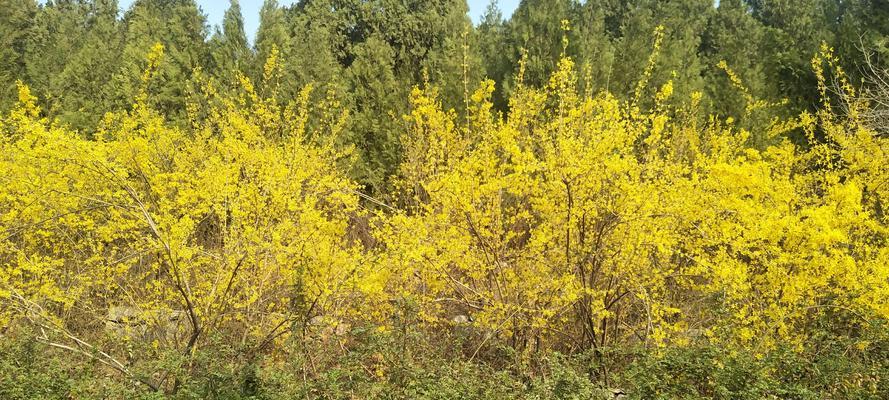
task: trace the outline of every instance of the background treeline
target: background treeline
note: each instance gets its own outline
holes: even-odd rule
[[[714,3],[710,0],[608,0],[580,2],[575,0],[524,0],[508,20],[492,1],[477,27],[470,22],[466,0],[302,0],[289,7],[267,0],[262,7],[255,45],[248,41],[238,1],[232,1],[221,25],[211,28],[194,0],[138,0],[127,10],[120,10],[116,0],[51,0],[39,5],[36,0],[1,0],[0,5],[0,60],[0,105],[5,110],[13,104],[16,80],[29,84],[46,115],[88,136],[105,113],[129,108],[151,44],[162,42],[167,52],[160,79],[151,89],[156,107],[171,121],[182,121],[195,73],[213,76],[224,87],[236,86],[238,73],[260,82],[264,65],[275,48],[285,71],[274,83],[283,103],[294,98],[305,84],[316,83],[316,100],[334,100],[350,113],[347,143],[355,146],[360,157],[352,174],[372,192],[381,193],[400,160],[399,130],[411,87],[426,83],[441,87],[443,104],[463,113],[469,89],[486,76],[496,82],[495,107],[505,112],[522,54],[527,54],[525,82],[536,87],[545,83],[564,49],[575,60],[583,88],[591,94],[606,90],[624,99],[630,96],[651,52],[651,35],[657,25],[665,26],[663,51],[653,72],[651,88],[674,78],[679,99],[698,91],[704,93],[705,112],[723,115],[742,115],[745,103],[717,63],[725,59],[755,98],[773,102],[785,101],[787,115],[814,108],[819,99],[810,65],[811,56],[823,41],[833,46],[853,80],[860,78],[862,51],[873,52],[870,62],[879,66],[889,57],[889,3],[885,0],[725,0]],[[571,21],[567,48],[563,48],[562,22]]]

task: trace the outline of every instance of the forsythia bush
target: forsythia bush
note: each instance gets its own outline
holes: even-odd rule
[[[19,106],[3,123],[0,193],[0,295],[3,299],[0,324],[33,322],[44,342],[91,356],[108,323],[127,340],[149,341],[156,350],[178,349],[187,354],[216,334],[263,349],[288,333],[303,316],[323,309],[329,315],[362,311],[355,301],[342,306],[364,273],[361,253],[345,238],[349,220],[357,213],[356,187],[337,166],[344,154],[331,146],[339,128],[335,122],[307,131],[308,104],[302,103],[283,108],[256,95],[246,79],[242,97],[231,99],[207,94],[208,107],[189,129],[171,126],[149,107],[147,96],[140,96],[131,112],[106,117],[94,140],[85,140],[73,132],[42,120],[26,87],[21,87]],[[96,355],[100,361],[131,375],[134,371],[110,352]],[[156,47],[143,81],[147,89],[163,49]],[[139,377],[147,383],[161,381]]]
[[[572,352],[619,346],[682,346],[701,340],[763,352],[780,344],[804,345],[813,322],[840,309],[866,324],[889,317],[889,168],[889,140],[855,119],[855,111],[866,108],[847,83],[841,98],[853,112],[842,118],[834,114],[824,85],[822,111],[753,128],[771,144],[760,151],[750,144],[753,133],[729,120],[705,117],[700,95],[674,100],[671,82],[657,89],[648,102],[645,77],[629,104],[607,93],[580,95],[572,61],[565,57],[545,88],[516,87],[506,117],[492,114],[493,82],[485,82],[469,97],[465,116],[443,109],[433,88],[414,89],[402,139],[404,155],[393,193],[386,202],[364,196],[346,174],[350,153],[339,145],[343,118],[334,102],[309,104],[309,87],[295,104],[279,105],[273,95],[261,97],[244,77],[238,95],[217,94],[211,80],[196,81],[187,126],[172,126],[150,106],[150,87],[163,48],[153,50],[141,92],[130,112],[107,115],[92,140],[42,118],[26,86],[19,89],[19,105],[0,126],[0,327],[9,331],[28,324],[40,342],[102,363],[157,390],[176,390],[177,385],[153,359],[172,350],[187,359],[202,347],[220,342],[244,348],[244,354],[275,353],[289,340],[328,326],[328,335],[347,336],[349,327],[368,326],[383,334],[393,329],[406,304],[415,308],[420,326],[440,330],[457,322],[480,332],[470,359],[486,345],[505,344],[522,353],[544,349]],[[829,48],[812,62],[822,81],[845,78]],[[794,145],[784,134],[796,130],[808,134],[809,146]],[[270,83],[278,70],[274,50],[264,75]],[[748,110],[765,107],[750,97]]]
[[[401,184],[409,209],[386,217],[380,240],[386,243],[385,267],[392,270],[398,283],[392,286],[420,300],[428,317],[442,316],[449,307],[474,315],[475,323],[519,346],[544,343],[570,348],[639,342],[661,345],[682,344],[701,334],[713,340],[767,348],[781,342],[805,340],[807,322],[834,308],[853,310],[866,320],[874,316],[889,317],[889,234],[885,213],[889,142],[853,119],[841,122],[827,110],[765,127],[775,144],[760,152],[748,146],[750,132],[733,127],[733,121],[700,120],[696,96],[677,110],[663,106],[673,90],[670,82],[655,94],[655,105],[649,113],[619,102],[606,93],[593,97],[578,96],[571,60],[565,59],[544,90],[520,87],[510,102],[510,113],[502,122],[490,114],[491,82],[485,83],[472,98],[474,106],[464,122],[441,110],[432,93],[414,90]],[[814,144],[811,149],[800,148],[779,135],[791,129],[804,129]],[[814,63],[832,59],[827,49]]]

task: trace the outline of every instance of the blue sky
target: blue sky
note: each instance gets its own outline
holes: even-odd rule
[[[259,18],[258,13],[264,0],[240,0],[240,4],[244,15],[245,27],[249,37],[252,39],[255,33],[259,23]],[[222,19],[223,15],[229,4],[229,0],[197,0],[198,3],[208,17],[208,21],[211,27],[220,23]],[[485,10],[491,0],[468,0],[471,16],[474,22],[478,22],[479,18]],[[498,0],[499,5],[505,17],[508,17],[516,8],[520,0]],[[127,9],[133,2],[133,0],[120,0],[120,8]],[[286,5],[293,4],[296,0],[279,0],[279,4]]]

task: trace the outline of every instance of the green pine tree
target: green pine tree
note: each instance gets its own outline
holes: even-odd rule
[[[872,69],[883,70],[889,68],[889,0],[851,0],[843,3],[845,7],[840,18],[835,46],[838,54],[844,62],[850,66],[846,70],[857,78],[862,78],[861,73]],[[862,65],[869,61],[871,65]],[[864,57],[866,52],[869,57]]]
[[[709,0],[679,0],[666,2],[654,0],[641,0],[626,9],[620,31],[620,37],[615,40],[616,55],[610,86],[612,93],[628,98],[632,96],[653,51],[652,46],[653,42],[652,35],[659,25],[663,27],[663,42],[655,60],[656,64],[646,90],[651,93],[669,80],[674,82],[674,98],[678,101],[687,101],[693,92],[704,90],[703,75],[706,65],[699,55],[702,43],[701,34],[705,29],[710,16],[714,11],[713,2]],[[648,99],[652,96],[642,96],[642,99]]]
[[[587,1],[583,6],[575,22],[577,33],[577,59],[580,70],[581,83],[588,94],[610,89],[615,59],[615,52],[612,34],[607,27],[609,11],[602,2]]]
[[[238,0],[231,0],[230,5],[224,14],[221,32],[218,28],[210,40],[210,44],[214,75],[231,85],[237,73],[243,73],[249,76],[255,74],[255,68],[252,49],[250,47],[245,30],[242,12]]]
[[[118,16],[119,10],[117,0],[94,0],[89,3],[88,22],[86,31],[78,49],[71,54],[63,69],[58,75],[57,83],[52,90],[59,92],[54,96],[58,101],[53,107],[59,120],[89,135],[96,124],[109,109],[115,88],[107,85],[118,68],[123,44]]]
[[[0,0],[0,111],[6,110],[16,101],[16,80],[26,80],[26,52],[28,32],[33,23],[33,19],[37,11],[37,4],[35,0]]]
[[[379,190],[384,186],[389,174],[393,173],[398,161],[399,150],[398,146],[399,132],[397,124],[398,117],[407,110],[402,105],[406,100],[407,93],[403,84],[396,78],[394,65],[395,51],[387,42],[376,36],[372,36],[363,42],[355,46],[352,51],[354,59],[345,74],[351,99],[350,103],[352,111],[351,140],[358,148],[359,152],[358,164],[355,170],[356,178],[367,185],[370,190]]]
[[[468,9],[465,0],[304,0],[289,9],[288,14],[293,33],[291,77],[297,82],[326,82],[326,89],[340,92],[342,101],[352,112],[350,131],[359,159],[355,175],[370,191],[383,192],[389,178],[395,173],[400,155],[398,135],[400,116],[407,112],[409,90],[414,86],[428,83],[446,89],[443,94],[444,104],[461,110],[465,97],[462,83],[464,79],[471,85],[481,77],[481,58],[473,54],[474,35],[466,14]]]
[[[796,110],[813,109],[819,102],[816,78],[811,67],[812,56],[818,51],[821,43],[833,44],[840,16],[840,2],[829,0],[749,0],[748,4],[754,17],[766,27],[764,48],[766,56],[759,58],[763,66],[768,81],[780,91],[781,95],[788,99],[792,108]]]
[[[261,90],[263,86],[262,77],[263,68],[268,60],[274,48],[279,52],[279,59],[286,64],[290,59],[291,48],[290,41],[290,37],[285,18],[285,13],[276,0],[265,0],[260,11],[260,25],[257,32],[255,48],[256,52],[255,79],[258,82]],[[279,85],[281,81],[274,84]]]
[[[545,84],[554,70],[563,52],[563,26],[562,21],[575,21],[580,5],[576,0],[522,0],[508,23],[507,44],[505,51],[510,58],[508,63],[514,67],[505,83],[507,93],[513,85],[510,81],[515,73],[518,62],[524,51],[527,55],[524,78],[526,85],[541,86]],[[572,56],[577,54],[576,30],[569,34],[569,47],[567,55]]]
[[[762,97],[766,94],[767,84],[761,60],[766,56],[764,46],[765,27],[753,17],[743,0],[721,0],[716,12],[711,19],[704,35],[703,53],[707,59],[708,69],[706,75],[707,83],[707,93],[715,109],[719,114],[737,117],[744,114],[745,100],[732,85],[725,72],[715,67],[722,60],[738,75],[753,96]]]
[[[503,85],[513,70],[510,58],[506,51],[507,45],[507,31],[506,22],[496,0],[491,0],[486,9],[477,28],[478,39],[477,44],[478,51],[481,56],[485,77],[496,82],[495,92],[493,96],[494,103],[498,110],[506,110],[507,101]]]
[[[28,35],[25,61],[29,86],[40,101],[45,111],[52,116],[59,115],[62,100],[67,94],[65,88],[68,84],[60,75],[71,59],[72,55],[78,52],[84,45],[84,41],[88,30],[87,21],[90,6],[86,0],[56,0],[46,2],[36,15]]]
[[[152,105],[170,118],[176,120],[183,118],[187,86],[194,70],[198,68],[206,68],[209,63],[209,51],[206,41],[207,31],[206,18],[194,0],[137,0],[124,16],[125,32],[125,44],[121,58],[121,67],[112,80],[112,84],[118,88],[114,104],[114,108],[124,108],[130,105],[138,92],[140,79],[148,53],[155,43],[159,43],[165,46],[165,55],[158,74],[149,87],[149,93]]]

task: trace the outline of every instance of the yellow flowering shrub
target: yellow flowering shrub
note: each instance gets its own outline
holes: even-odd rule
[[[828,110],[789,121],[773,121],[766,134],[774,144],[761,151],[749,147],[751,133],[730,121],[698,118],[699,95],[668,107],[673,85],[669,82],[657,91],[651,111],[640,110],[637,99],[625,104],[606,93],[590,97],[578,95],[572,60],[565,58],[545,89],[519,87],[510,101],[510,111],[503,121],[490,115],[492,82],[482,83],[464,120],[442,109],[433,90],[414,89],[399,186],[404,210],[384,217],[378,236],[387,248],[380,265],[390,270],[393,293],[419,301],[425,320],[444,322],[456,315],[469,315],[476,326],[514,346],[589,348],[618,344],[681,344],[701,335],[726,343],[766,347],[805,339],[807,322],[832,309],[850,310],[866,319],[872,316],[889,317],[888,221],[881,210],[886,200],[886,140],[853,121],[839,121]],[[826,132],[826,141],[807,150],[781,137],[792,129]],[[749,108],[763,107],[751,97]]]
[[[391,332],[405,306],[416,308],[422,328],[441,330],[468,323],[477,334],[473,358],[485,344],[505,344],[520,351],[600,349],[615,346],[681,346],[701,338],[715,343],[761,349],[806,341],[812,321],[840,310],[867,321],[889,318],[889,167],[889,141],[855,118],[865,108],[827,47],[813,62],[825,101],[819,112],[753,129],[703,114],[700,94],[677,100],[671,81],[649,92],[646,74],[629,102],[606,93],[579,94],[573,61],[564,57],[545,88],[522,86],[522,65],[505,117],[493,113],[494,83],[485,80],[468,99],[465,114],[443,109],[435,88],[413,89],[404,122],[402,163],[387,202],[366,196],[347,174],[352,155],[341,139],[346,118],[333,95],[318,104],[309,104],[311,85],[291,103],[281,104],[275,92],[281,74],[276,50],[265,65],[261,94],[247,78],[239,77],[239,91],[223,93],[197,70],[190,88],[186,122],[175,126],[152,108],[148,92],[164,49],[158,45],[151,53],[139,95],[130,111],[106,115],[91,140],[43,118],[27,87],[20,86],[18,105],[0,124],[0,329],[27,323],[42,342],[96,360],[156,389],[177,385],[165,375],[132,366],[168,351],[188,356],[215,340],[253,352],[280,350],[288,337],[299,338],[319,326],[342,338],[357,324],[369,325],[381,334]],[[848,116],[835,115],[825,81],[840,81]],[[119,355],[140,339],[151,341],[147,353]],[[770,106],[745,93],[748,113]],[[806,132],[806,147],[787,140],[790,131]],[[742,82],[722,65],[742,91]]]
[[[42,341],[87,352],[81,345],[101,338],[106,324],[118,324],[127,338],[144,341],[146,332],[163,332],[146,336],[159,348],[189,353],[210,337],[222,336],[260,350],[287,337],[297,325],[319,314],[334,320],[362,312],[359,280],[366,278],[360,246],[347,239],[350,220],[360,215],[355,185],[338,165],[347,154],[333,147],[340,125],[329,123],[306,124],[312,106],[304,100],[284,107],[255,93],[249,81],[242,79],[242,93],[228,97],[204,91],[207,104],[190,106],[191,111],[203,109],[204,115],[187,128],[170,125],[148,105],[147,96],[140,96],[130,112],[106,115],[94,140],[87,140],[70,131],[41,119],[26,86],[20,88],[21,103],[2,123],[0,139],[0,286],[0,325],[27,319],[40,327]],[[156,46],[142,85],[148,85],[163,49]],[[116,363],[109,354],[105,362]]]

